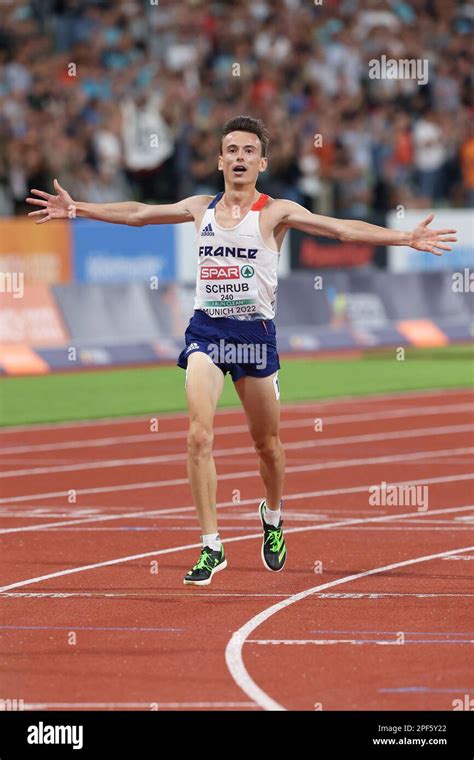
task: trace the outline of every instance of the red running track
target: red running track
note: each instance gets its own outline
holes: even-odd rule
[[[220,530],[225,544],[229,568],[214,577],[211,587],[197,588],[182,586],[183,575],[198,558],[200,536],[185,471],[186,415],[159,415],[157,426],[149,417],[4,429],[0,478],[1,610],[0,698],[24,699],[26,709],[451,710],[453,701],[474,690],[474,674],[466,670],[474,639],[472,568],[474,562],[472,465],[474,392],[451,390],[288,405],[282,411],[282,434],[287,456],[284,514],[289,559],[283,573],[266,572],[260,558],[261,541],[257,505],[263,494],[255,455],[241,410],[221,410],[216,415],[215,456],[219,476],[218,505]],[[371,504],[369,489],[382,483],[418,486],[416,501],[395,504]]]

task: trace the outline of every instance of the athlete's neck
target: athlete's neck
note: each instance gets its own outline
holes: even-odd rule
[[[220,200],[220,204],[225,208],[231,208],[237,206],[241,209],[251,207],[258,199],[260,195],[255,186],[246,188],[235,188],[226,186],[224,194]]]

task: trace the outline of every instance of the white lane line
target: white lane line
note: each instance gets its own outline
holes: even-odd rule
[[[148,552],[113,559],[82,566],[70,568],[17,582],[1,587],[0,592],[2,592],[47,580],[90,570],[123,563],[144,558],[175,553],[202,547],[202,543],[195,543]],[[414,516],[411,512],[400,515],[393,515],[370,518],[358,518],[328,523],[320,525],[290,528],[285,530],[285,535],[294,533],[309,532],[317,530],[324,530],[358,524],[363,525],[374,522],[388,522],[399,519],[400,517],[407,518]],[[466,506],[433,510],[430,515],[441,514],[471,510],[474,505],[466,505]],[[261,539],[261,531],[255,534],[226,538],[226,544],[255,539]]]
[[[374,644],[377,645],[400,646],[401,642],[396,640],[376,639],[363,640],[357,639],[268,639],[264,640],[254,639],[253,640],[247,639],[245,643],[249,643],[261,645],[317,645],[319,646],[341,644],[360,645]],[[455,643],[464,644],[474,644],[474,639],[460,640],[443,640],[435,639],[427,641],[412,640],[402,642],[405,644],[417,645],[430,644],[451,644]]]
[[[442,402],[448,397],[460,395],[473,396],[469,386],[456,388],[445,388],[392,392],[376,394],[368,394],[363,396],[351,395],[326,398],[316,401],[304,402],[299,401],[282,403],[282,409],[294,410],[313,409],[336,405],[349,405],[366,406],[378,401],[398,399],[402,401],[406,398],[410,399],[435,397],[439,397]],[[32,432],[43,430],[83,427],[128,424],[154,418],[166,420],[173,419],[188,419],[188,412],[169,412],[151,413],[138,415],[107,417],[85,420],[84,419],[49,423],[32,423],[13,426],[5,426],[0,429],[0,433]],[[224,416],[237,413],[242,414],[242,409],[240,405],[233,407],[223,407],[216,410],[216,416]]]
[[[71,519],[80,518],[88,519],[95,516],[99,517],[106,516],[110,517],[115,515],[121,519],[127,519],[131,516],[130,508],[120,506],[91,509],[77,509],[65,507],[37,508],[33,507],[22,510],[18,507],[4,508],[0,507],[0,518],[11,519],[37,519],[46,520],[54,518],[67,519],[68,526]],[[344,517],[353,517],[356,511],[358,517],[373,516],[374,508],[366,508],[356,507],[352,509],[330,508],[326,505],[325,512],[297,512],[297,506],[293,509],[291,504],[285,502],[285,507],[286,518],[295,521],[314,521],[335,520]],[[146,520],[155,521],[158,515],[163,525],[167,520],[176,523],[195,522],[196,514],[163,513],[159,510],[150,510],[147,514],[139,517],[137,521]],[[237,522],[258,519],[254,509],[250,511],[234,512],[221,512],[218,519],[232,522]],[[438,523],[452,526],[452,521],[448,519],[433,520],[423,520],[423,523]],[[303,498],[307,498],[311,495],[319,495],[319,492],[308,492]],[[230,502],[218,502],[218,508],[230,504]],[[175,507],[176,510],[191,510],[191,507]],[[294,493],[290,495],[292,499],[299,498],[299,494]],[[243,510],[248,500],[243,500],[240,505]],[[386,508],[380,508],[380,514],[388,512]],[[257,499],[252,501],[253,505],[257,504]],[[405,481],[406,485],[415,481]],[[47,523],[41,523],[42,527],[46,527]],[[457,476],[448,476],[454,478]]]
[[[0,449],[0,454],[25,453],[33,453],[41,451],[51,451],[81,448],[80,449],[139,443],[186,439],[188,433],[187,428],[179,431],[160,432],[132,435],[128,435],[57,442],[51,443],[4,447]],[[336,415],[322,418],[324,427],[331,425],[390,419],[409,418],[424,416],[462,413],[474,411],[474,404],[466,403],[440,406],[432,406],[420,407],[415,410],[411,408],[395,409],[388,409],[380,412],[376,412]],[[280,429],[314,428],[314,419],[311,415],[311,419],[281,420]],[[214,430],[215,435],[224,435],[244,433],[248,433],[248,424],[216,426]],[[150,421],[148,417],[146,421],[148,428]]]
[[[286,474],[309,472],[359,466],[376,465],[402,461],[407,465],[426,459],[437,464],[438,458],[453,456],[461,456],[474,453],[474,446],[465,448],[434,450],[393,455],[346,460],[326,461],[320,464],[300,465],[289,466],[284,469]],[[138,482],[109,486],[94,487],[81,489],[74,488],[76,496],[90,494],[115,493],[119,492],[182,485],[189,485],[189,478],[179,478],[178,479]],[[0,504],[9,504],[60,497],[67,497],[71,494],[67,491],[44,492],[19,496],[0,498]],[[219,474],[219,481],[226,480],[260,477],[259,471],[255,470]],[[408,455],[410,461],[406,460]],[[459,463],[465,465],[464,461]]]
[[[94,532],[99,532],[120,533],[137,531],[148,534],[155,533],[162,535],[166,532],[192,532],[196,533],[196,527],[126,527],[88,527],[81,526],[72,528],[67,527],[50,529],[49,533],[62,533],[69,532],[73,533]],[[344,528],[340,528],[341,531],[379,531],[385,533],[389,531],[394,532],[398,531],[407,534],[413,532],[448,532],[452,534],[456,532],[468,532],[472,533],[473,528],[456,526],[452,527],[408,527],[405,525],[404,527],[390,526],[351,526]],[[226,528],[226,533],[235,532],[243,530],[251,531],[255,528],[255,524]]]
[[[131,592],[4,592],[0,594],[1,598],[69,598],[73,597],[96,598],[117,598],[121,599],[125,598],[144,599],[159,597],[185,597],[188,599],[192,599],[197,596],[205,596],[240,597],[251,598],[256,597],[285,598],[290,596],[290,593],[278,593],[230,592],[225,593],[212,591],[208,592],[200,592],[193,590],[191,597],[188,591],[183,590],[183,592],[151,592],[147,593]]]
[[[183,507],[168,508],[156,510],[146,510],[124,513],[118,513],[111,515],[99,515],[74,519],[9,528],[0,528],[0,534],[27,532],[65,526],[82,525],[91,522],[101,522],[142,517],[148,518],[169,515],[178,515],[184,512],[190,512],[195,513],[195,507],[191,505]],[[373,484],[360,485],[341,489],[330,489],[285,495],[284,501],[301,500],[314,497],[352,493],[368,493],[370,488]],[[388,483],[388,485],[427,485],[474,480],[474,473],[469,473],[435,478],[406,481],[400,481],[396,483]],[[217,504],[217,509],[230,508],[236,508],[234,500]],[[240,507],[256,503],[257,499],[246,499],[239,502]],[[430,510],[430,515],[435,514]]]
[[[200,592],[194,589],[191,596],[188,591],[178,592],[73,592],[8,592],[0,593],[0,598],[11,599],[21,598],[44,599],[89,598],[146,599],[162,597],[176,597],[181,598],[185,596],[190,601],[196,597],[234,597],[257,598],[261,597],[282,598],[289,598],[292,594],[286,593],[225,592],[214,591]],[[314,594],[315,598],[326,600],[376,600],[394,597],[431,599],[452,598],[457,600],[473,598],[474,594],[466,593],[402,593],[390,592],[370,593],[366,592],[356,593],[324,593]],[[443,559],[452,559],[451,556]]]
[[[427,526],[423,527],[411,526],[402,525],[404,526],[391,526],[388,528],[385,526],[365,526],[364,531],[381,531],[379,530],[388,531],[397,531],[409,533],[410,532],[451,532],[449,533],[458,532],[472,532],[473,528],[460,527],[456,526],[452,527],[437,527]],[[345,528],[341,528],[341,530],[354,531],[359,529],[355,527],[349,527]],[[89,528],[78,528],[73,530],[94,530]],[[157,528],[152,530],[160,530]]]
[[[23,708],[26,711],[48,710],[65,709],[69,710],[90,709],[106,709],[115,710],[136,708],[148,711],[154,711],[162,709],[178,709],[201,708],[205,709],[214,708],[244,708],[259,709],[253,702],[227,702],[223,701],[207,702],[164,702],[151,700],[148,702],[85,702],[77,703],[73,702],[53,703],[24,703]]]
[[[373,575],[420,563],[443,558],[452,555],[474,550],[474,546],[470,546],[402,561],[347,576],[319,585],[298,593],[269,607],[253,617],[233,634],[227,645],[225,655],[226,663],[232,677],[236,683],[251,700],[265,710],[278,711],[284,711],[287,709],[274,700],[256,684],[249,674],[243,662],[242,647],[252,632],[270,618],[287,607],[306,598],[311,595],[320,591]]]
[[[474,427],[470,424],[423,428],[407,430],[399,430],[376,434],[366,434],[355,436],[345,436],[326,439],[318,436],[310,440],[291,442],[284,442],[285,451],[325,447],[332,447],[356,443],[369,443],[377,441],[408,439],[420,437],[433,437],[468,432],[472,434]],[[3,471],[0,475],[1,479],[44,474],[129,467],[161,463],[181,463],[185,464],[187,457],[186,451],[170,455],[161,455],[144,457],[89,461],[76,464],[71,463],[66,465],[38,467]],[[243,454],[254,453],[254,448],[249,446],[232,448],[222,448],[213,450],[213,457],[232,457]],[[404,454],[411,457],[411,453]]]

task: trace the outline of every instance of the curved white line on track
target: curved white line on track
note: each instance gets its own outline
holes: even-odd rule
[[[0,588],[0,593],[16,588],[47,580],[90,570],[153,556],[169,554],[195,548],[201,548],[201,542],[117,558],[88,565],[66,569],[52,573],[16,582]],[[401,518],[421,517],[421,512],[368,518],[357,518],[319,525],[292,528],[285,530],[285,535],[294,533],[309,532],[317,530],[326,530],[350,525],[365,524],[375,522],[386,522],[395,521]],[[431,515],[462,511],[473,509],[474,505],[463,506],[430,511]],[[226,544],[235,542],[262,538],[261,530],[259,533],[225,539]]]
[[[283,443],[286,451],[335,446],[358,443],[369,443],[377,441],[408,439],[420,437],[430,437],[448,435],[468,432],[472,434],[473,428],[471,424],[458,425],[398,430],[394,431],[353,436],[342,436],[331,438],[315,438],[308,440]],[[129,467],[162,463],[186,463],[187,453],[182,452],[170,455],[162,455],[133,458],[124,458],[108,460],[98,460],[73,464],[48,466],[4,471],[0,473],[2,479],[54,473]],[[255,454],[254,448],[250,446],[231,448],[221,448],[213,451],[213,457],[232,457],[242,454]],[[405,455],[411,456],[411,452]]]
[[[245,694],[263,709],[273,711],[283,711],[287,709],[274,700],[255,683],[249,674],[243,662],[242,649],[245,642],[251,633],[259,626],[271,617],[287,607],[317,592],[363,578],[419,563],[444,558],[448,556],[474,550],[474,546],[470,546],[402,561],[354,574],[307,589],[277,603],[257,614],[233,634],[226,648],[225,657],[227,666],[233,679]]]
[[[66,526],[80,525],[92,522],[105,522],[113,520],[127,520],[133,518],[147,517],[175,516],[183,512],[195,512],[195,506],[191,506],[168,508],[156,510],[145,510],[108,515],[97,515],[73,519],[8,528],[0,528],[0,535],[35,531]],[[284,501],[301,500],[308,498],[314,498],[322,496],[369,492],[369,488],[374,484],[367,484],[362,486],[357,486],[338,489],[331,489],[285,495]],[[392,486],[409,485],[427,485],[474,480],[474,473],[468,473],[442,477],[406,481],[390,482],[386,485]],[[257,499],[250,499],[242,500],[237,504],[232,501],[217,503],[217,509],[239,507],[256,503]]]

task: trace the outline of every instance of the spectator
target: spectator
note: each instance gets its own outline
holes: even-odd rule
[[[466,200],[469,207],[474,209],[474,125],[471,120],[469,133],[460,148],[460,157],[462,174],[466,191]]]
[[[434,200],[438,200],[442,194],[442,180],[443,176],[442,169],[447,157],[446,146],[443,140],[443,135],[433,112],[429,112],[415,123],[413,136],[414,148],[414,164],[419,192],[427,205],[431,205]]]
[[[122,115],[122,135],[124,147],[124,159],[126,172],[129,180],[135,188],[136,196],[139,200],[150,200],[154,198],[162,198],[167,192],[161,181],[166,177],[167,181],[171,182],[171,163],[166,161],[173,155],[173,139],[169,129],[161,116],[159,102],[157,96],[142,93],[135,98],[128,98],[124,100],[121,107]]]
[[[221,176],[216,167],[220,128],[227,118],[246,112],[265,120],[270,132],[270,162],[258,185],[260,190],[302,202],[325,213],[370,214],[401,198],[413,204],[472,202],[472,138],[465,125],[472,106],[472,14],[461,0],[445,3],[432,0],[327,0],[319,6],[305,0],[211,0],[157,5],[134,0],[0,0],[0,214],[24,213],[23,198],[32,181],[50,188],[52,178],[59,174],[66,186],[112,197],[131,192],[139,200],[170,202],[193,192],[213,193],[221,188]],[[422,87],[415,78],[369,78],[369,61],[385,54],[388,58],[429,60],[429,83]],[[319,149],[312,145],[316,132],[324,138]]]

